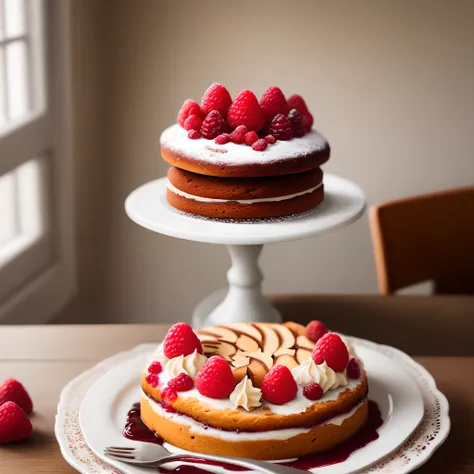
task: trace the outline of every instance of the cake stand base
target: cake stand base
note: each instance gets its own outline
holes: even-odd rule
[[[197,306],[193,314],[193,327],[202,327],[240,322],[281,322],[281,315],[265,298],[261,291],[262,273],[258,265],[258,259],[264,245],[228,245],[228,249],[231,257],[232,265],[227,274],[229,286],[228,290],[222,289],[213,292]]]
[[[229,289],[214,292],[198,305],[193,315],[193,325],[199,327],[240,322],[281,322],[281,316],[263,296],[261,288],[263,276],[258,264],[258,259],[264,244],[268,244],[295,240],[312,237],[348,225],[358,219],[364,213],[365,199],[362,190],[352,182],[340,177],[328,173],[324,175],[325,201],[311,213],[294,219],[271,219],[260,222],[229,222],[197,218],[181,213],[169,205],[166,199],[167,178],[163,178],[147,183],[133,191],[127,199],[125,205],[128,216],[138,224],[152,231],[173,237],[199,242],[226,245],[230,255],[232,264],[227,274]]]

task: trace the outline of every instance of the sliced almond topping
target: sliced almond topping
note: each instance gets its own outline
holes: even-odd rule
[[[235,382],[237,385],[247,374],[247,366],[241,366],[243,367],[239,367],[233,370],[233,374]]]
[[[310,358],[312,354],[312,350],[301,349],[301,348],[297,350],[296,355],[296,359],[298,362],[300,364]]]
[[[315,344],[304,336],[298,336],[297,339],[296,343],[298,347],[303,348],[307,348],[307,349],[312,351],[315,345]]]
[[[261,334],[255,327],[248,323],[233,323],[226,326],[231,329],[235,329],[237,331],[247,335],[258,341],[262,341],[262,336]]]
[[[241,349],[243,351],[250,352],[254,352],[258,350],[259,346],[257,342],[253,339],[246,335],[242,334],[238,337],[236,344],[237,348]]]
[[[226,327],[216,326],[202,330],[198,330],[198,337],[200,337],[200,334],[204,334],[208,336],[213,337],[217,339],[232,343],[236,342],[238,337],[236,333],[230,329]]]
[[[248,367],[249,378],[250,378],[254,386],[260,388],[267,371],[260,361],[253,359]]]
[[[264,336],[264,343],[263,352],[271,356],[280,346],[280,342],[278,334],[275,331],[269,324],[259,323],[254,323],[262,332]]]
[[[232,366],[236,368],[249,366],[250,359],[248,355],[244,355],[241,351],[237,351],[232,357]]]
[[[306,328],[302,325],[294,322],[292,321],[288,321],[281,324],[289,329],[295,334],[299,336],[304,336],[306,332]]]
[[[294,356],[296,352],[296,350],[294,349],[280,348],[282,349],[278,349],[274,354],[274,357],[279,357],[277,356],[285,355]]]
[[[291,370],[293,368],[299,365],[297,361],[296,361],[294,357],[287,355],[279,355],[281,356],[275,358],[274,363],[274,365],[283,365],[287,367]]]
[[[225,358],[226,360],[231,361],[231,357],[236,353],[236,348],[232,344],[222,341],[214,341],[211,343],[203,343],[203,352],[206,354],[218,354]]]
[[[203,352],[206,353],[214,354],[219,349],[219,345],[215,343],[217,342],[215,341],[201,341],[201,344],[203,348]]]
[[[296,341],[295,337],[291,331],[286,327],[282,325],[278,324],[273,324],[272,327],[280,336],[281,341],[280,346],[280,348],[291,348],[295,345]]]
[[[263,352],[259,349],[260,350],[250,353],[246,352],[242,352],[242,356],[247,356],[251,359],[255,359],[261,362],[267,369],[268,371],[273,365],[273,358],[269,355],[267,353]]]

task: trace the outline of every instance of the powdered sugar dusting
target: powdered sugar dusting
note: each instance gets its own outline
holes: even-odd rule
[[[176,124],[164,130],[160,138],[161,145],[189,158],[212,164],[239,165],[246,164],[259,164],[277,162],[286,159],[293,159],[308,154],[324,150],[328,145],[326,139],[318,132],[313,130],[301,138],[295,138],[289,141],[280,141],[267,147],[265,151],[256,151],[244,144],[238,145],[231,142],[221,145],[215,144],[213,140],[200,139],[192,140],[187,137],[187,133],[180,125]]]

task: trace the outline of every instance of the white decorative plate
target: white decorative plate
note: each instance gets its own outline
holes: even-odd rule
[[[448,435],[450,424],[446,398],[437,390],[433,379],[426,370],[401,351],[387,346],[381,346],[368,341],[352,338],[357,351],[366,362],[370,385],[370,398],[378,402],[384,418],[384,424],[379,430],[380,438],[352,455],[343,463],[317,469],[318,473],[335,474],[359,471],[366,473],[407,473],[424,463]],[[107,444],[122,444],[133,443],[122,438],[120,433],[124,423],[126,412],[139,396],[139,376],[148,354],[156,345],[142,345],[131,351],[121,353],[100,363],[70,382],[62,392],[58,408],[55,431],[63,455],[70,464],[82,473],[145,473],[149,471],[131,467],[96,456],[93,451],[101,456],[102,447]],[[372,363],[375,351],[378,355],[379,362]],[[209,467],[210,472],[219,472],[218,469]],[[111,376],[115,382],[111,389],[110,380]],[[407,377],[400,368],[404,369],[411,377]],[[79,415],[80,409],[82,419],[80,424]],[[170,463],[169,468],[177,466]],[[92,448],[86,442],[87,438]]]

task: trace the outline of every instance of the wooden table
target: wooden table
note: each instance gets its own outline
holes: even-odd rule
[[[139,343],[159,341],[166,332],[166,326],[158,325],[98,325],[94,326],[0,326],[0,381],[12,376],[23,382],[30,392],[35,405],[35,410],[32,419],[35,429],[34,436],[28,442],[0,447],[0,474],[46,473],[51,474],[59,473],[63,474],[76,472],[63,460],[55,439],[53,430],[56,407],[61,390],[68,381],[102,359],[124,349],[131,348]],[[419,469],[419,473],[438,473],[473,474],[474,467],[474,357],[464,356],[453,357],[421,356],[415,358],[432,373],[439,387],[447,396],[451,406],[452,432],[446,442],[426,465]]]

